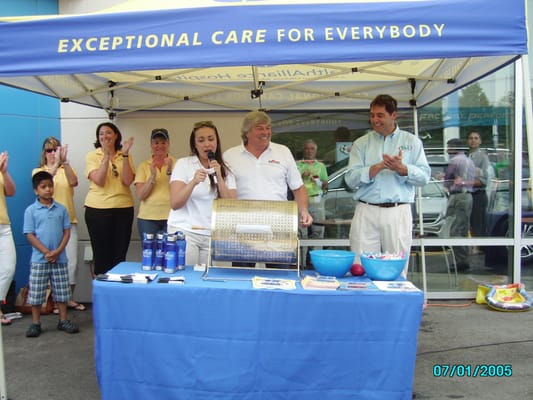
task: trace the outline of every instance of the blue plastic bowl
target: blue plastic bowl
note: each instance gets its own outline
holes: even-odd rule
[[[350,269],[354,261],[355,253],[350,251],[340,250],[311,250],[310,253],[312,263],[315,269],[320,275],[340,277],[344,276]]]
[[[408,258],[398,259],[389,259],[369,258],[369,254],[361,254],[360,259],[366,274],[370,279],[384,281],[395,280],[399,277],[405,266]]]

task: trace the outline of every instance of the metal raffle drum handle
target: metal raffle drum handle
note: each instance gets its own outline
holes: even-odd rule
[[[271,263],[297,264],[298,254],[298,210],[295,201],[238,200],[232,199],[219,199],[214,201],[212,211],[210,260],[219,261],[262,262]]]

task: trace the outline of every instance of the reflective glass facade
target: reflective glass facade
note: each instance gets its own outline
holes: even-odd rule
[[[522,239],[530,236],[533,228],[533,212],[525,131],[522,125],[517,129],[515,115],[515,65],[510,65],[426,107],[417,110],[418,134],[422,140],[432,171],[431,181],[419,191],[413,210],[414,218],[413,229],[414,245],[411,253],[409,278],[422,288],[425,269],[427,290],[431,297],[469,297],[479,282],[505,283],[515,281],[519,277],[527,285],[533,274],[533,246],[522,243]],[[356,204],[353,192],[344,185],[344,175],[347,169],[349,149],[353,141],[369,131],[368,112],[317,113],[273,114],[273,141],[285,144],[290,147],[297,160],[305,158],[303,153],[304,141],[311,138],[317,143],[317,159],[326,164],[328,171],[328,189],[321,200],[325,210],[325,218],[318,224],[324,227],[324,235],[320,242],[305,242],[324,247],[347,248],[350,223]],[[478,146],[485,165],[476,167],[476,178],[483,182],[472,195],[476,216],[473,220],[470,212],[466,213],[453,203],[445,179],[450,159],[446,143],[455,137],[463,141],[466,155]],[[413,122],[414,114],[412,110],[401,111],[397,122],[402,129],[414,132],[416,126]],[[518,246],[519,272],[514,270],[513,253]],[[514,223],[516,212],[520,214],[520,227]],[[521,150],[516,152],[517,143]]]

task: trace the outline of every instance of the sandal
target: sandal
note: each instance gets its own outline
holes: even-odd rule
[[[1,318],[0,316],[1,325],[4,326],[8,326],[12,324],[12,321],[4,316],[2,316]]]
[[[78,303],[72,302],[74,303],[70,303],[66,306],[70,309],[73,309],[79,311],[85,311],[86,309],[86,308],[83,304],[79,303]]]

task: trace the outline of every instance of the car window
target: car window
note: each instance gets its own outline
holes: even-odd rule
[[[431,178],[429,183],[428,184],[423,186],[422,189],[422,196],[425,197],[436,197],[440,198],[444,196],[445,196],[444,193],[443,189],[437,180]]]
[[[346,173],[345,169],[339,173],[333,176],[329,182],[328,185],[328,190],[338,189],[345,188],[344,177]]]
[[[338,171],[343,169],[348,166],[349,158],[344,159],[336,162],[328,166],[327,169],[328,176],[332,176],[333,175]]]

